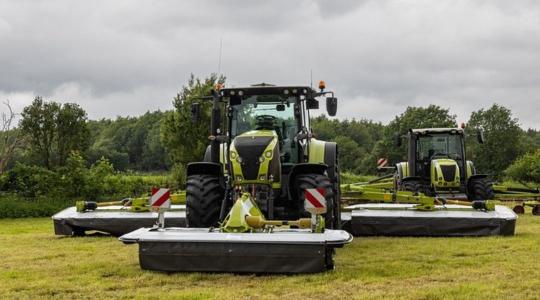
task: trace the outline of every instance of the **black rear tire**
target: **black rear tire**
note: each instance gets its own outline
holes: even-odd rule
[[[420,188],[420,183],[416,181],[406,181],[402,183],[401,188],[401,189],[405,191],[409,191],[414,193],[418,193]]]
[[[493,189],[492,182],[485,178],[474,178],[470,179],[468,184],[469,190],[468,196],[469,200],[490,200],[495,198]]]
[[[187,227],[201,228],[218,226],[222,201],[224,197],[224,190],[220,182],[219,177],[210,175],[192,175],[187,177],[186,190],[186,223]]]
[[[295,186],[297,190],[296,192],[298,197],[300,213],[301,216],[309,216],[310,214],[304,210],[304,200],[305,202],[304,190],[311,188],[320,188],[324,189],[327,209],[327,213],[323,215],[325,219],[325,227],[329,229],[335,229],[340,227],[340,217],[335,213],[339,213],[334,209],[335,197],[333,186],[331,180],[327,176],[318,174],[300,174],[295,179]]]

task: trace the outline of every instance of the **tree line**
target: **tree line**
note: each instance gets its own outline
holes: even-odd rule
[[[202,110],[201,122],[191,123],[190,106],[194,101],[200,102],[200,97],[207,96],[216,83],[225,83],[225,78],[214,75],[202,79],[192,76],[172,100],[173,110],[149,112],[137,117],[118,117],[114,119],[89,120],[83,108],[76,104],[45,101],[39,96],[21,112],[18,126],[5,122],[11,118],[4,116],[4,126],[0,134],[0,172],[5,183],[8,172],[30,166],[52,172],[68,172],[70,163],[78,168],[85,167],[98,173],[109,172],[171,172],[182,182],[185,165],[189,162],[202,159],[208,140],[210,117],[210,101],[202,101]],[[376,174],[376,159],[383,157],[394,163],[406,160],[406,144],[398,147],[393,143],[395,133],[403,135],[411,128],[446,127],[457,127],[456,116],[450,113],[449,109],[434,105],[423,107],[409,107],[387,124],[364,119],[331,119],[322,114],[311,121],[313,131],[318,139],[338,142],[340,166],[344,170],[359,174]],[[534,176],[530,161],[539,161],[540,133],[535,129],[522,129],[510,109],[494,103],[491,107],[472,112],[466,126],[466,132],[475,133],[479,128],[485,133],[486,143],[478,144],[474,138],[469,138],[466,145],[469,159],[473,160],[479,172],[486,173],[498,178],[511,174],[517,180],[540,181],[540,174]],[[522,167],[511,167],[513,162],[520,163]]]

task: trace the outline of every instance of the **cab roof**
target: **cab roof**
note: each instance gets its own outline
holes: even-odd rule
[[[288,95],[292,96],[301,95],[309,95],[317,92],[308,86],[275,86],[268,84],[262,84],[244,87],[222,88],[219,95],[227,97],[232,96],[248,97],[254,95]]]
[[[456,127],[454,128],[430,128],[414,129],[410,129],[410,132],[414,134],[421,134],[440,133],[455,133],[461,134],[465,131],[461,128]]]

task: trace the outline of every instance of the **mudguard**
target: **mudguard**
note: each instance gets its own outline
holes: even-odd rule
[[[222,165],[218,163],[208,162],[192,162],[194,163],[189,163],[187,166],[187,176],[194,175],[211,175],[220,177],[222,174]]]

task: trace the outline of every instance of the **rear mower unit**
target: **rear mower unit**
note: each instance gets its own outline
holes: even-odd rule
[[[471,202],[449,198],[428,196],[418,192],[400,191],[384,186],[382,180],[375,180],[376,184],[358,184],[342,185],[342,194],[345,202],[352,204],[344,208],[342,215],[343,227],[355,236],[371,235],[392,236],[478,236],[501,235],[514,235],[517,215],[504,205],[495,205],[494,200],[476,200]]]
[[[142,227],[152,227],[156,222],[158,214],[150,209],[149,198],[128,198],[118,201],[101,202],[87,201],[77,201],[76,206],[67,208],[59,212],[52,216],[55,234],[57,235],[80,236],[84,236],[87,231],[96,231],[119,236]],[[170,225],[175,226],[185,226],[185,205],[173,204],[170,210],[166,213],[166,217]],[[173,203],[181,203],[185,202],[185,192],[174,194],[170,197]]]

